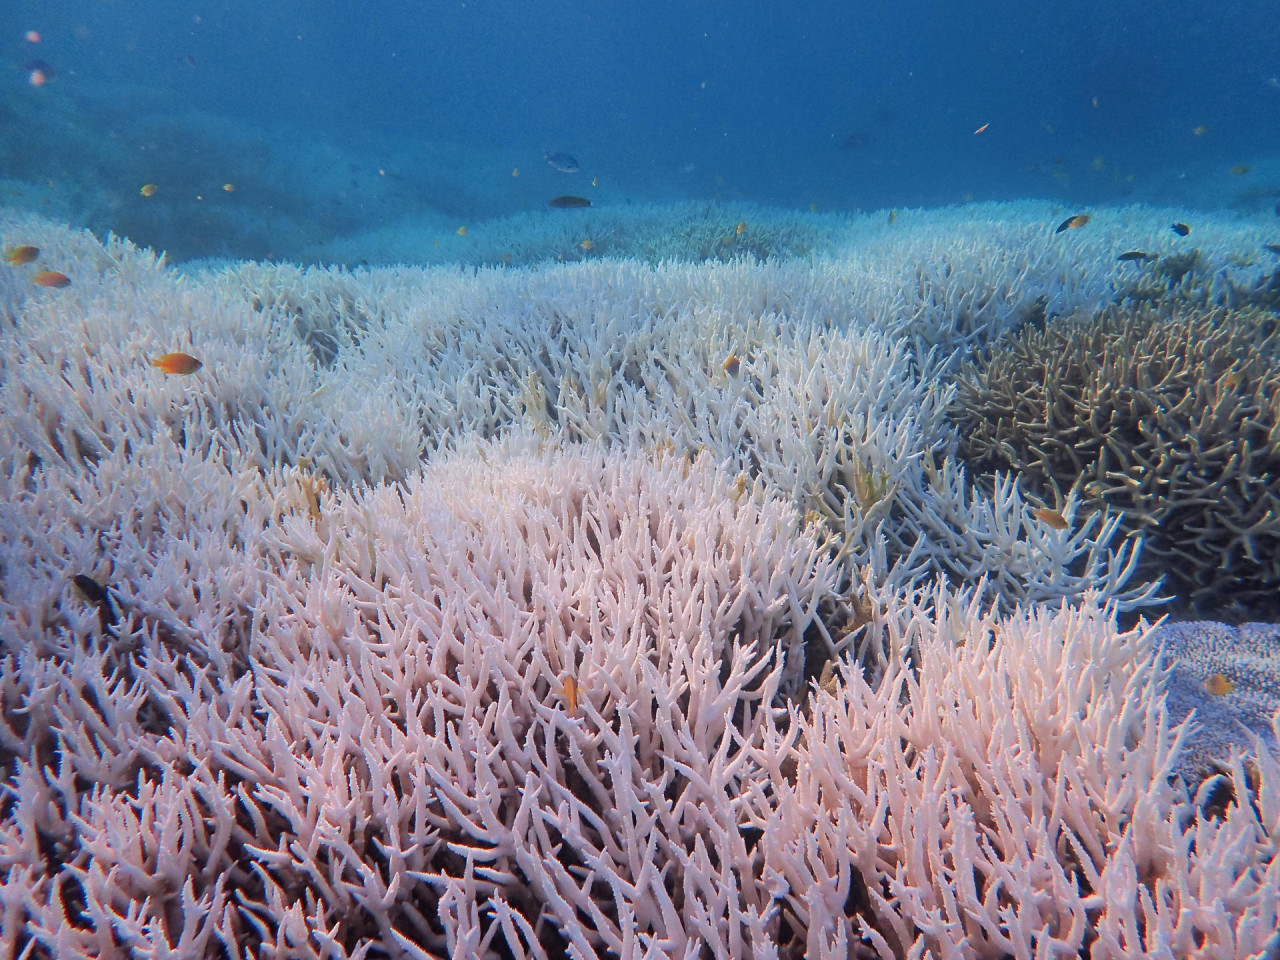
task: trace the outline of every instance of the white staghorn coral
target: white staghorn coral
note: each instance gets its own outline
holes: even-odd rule
[[[886,624],[890,648],[912,651],[913,671],[900,659],[874,690],[853,670],[815,697],[808,717],[793,712],[791,733],[776,732],[763,748],[777,773],[755,798],[754,813],[768,873],[785,881],[787,915],[810,956],[844,956],[860,941],[882,958],[930,955],[968,957],[1087,955],[1094,957],[1170,956],[1245,957],[1276,946],[1280,889],[1276,841],[1280,828],[1275,759],[1261,748],[1262,780],[1251,780],[1236,758],[1228,782],[1235,800],[1219,816],[1205,816],[1168,779],[1186,730],[1169,725],[1149,633],[1119,633],[1106,612],[1093,605],[998,618],[959,595],[903,606]]]
[[[34,240],[75,278],[62,292],[27,287],[22,271],[0,272],[0,768],[0,952],[39,957],[753,957],[1132,955],[1243,957],[1264,949],[1277,923],[1280,771],[1266,745],[1223,756],[1223,772],[1191,798],[1170,778],[1186,733],[1167,718],[1149,637],[1115,628],[1115,605],[1144,595],[1124,583],[1133,547],[1110,547],[1106,518],[1082,519],[1068,498],[1062,532],[1039,523],[1011,479],[985,492],[954,463],[942,359],[923,365],[884,305],[902,302],[833,265],[601,263],[523,273],[400,270],[342,273],[252,265],[180,278],[148,254],[28,219],[2,220],[3,242]],[[1030,274],[1000,267],[992,317],[960,335],[967,350],[1015,315]],[[166,377],[145,360],[167,349],[192,350],[206,363],[194,377]],[[1086,262],[1067,299],[1094,296],[1112,274]],[[808,695],[823,662],[840,674]]]

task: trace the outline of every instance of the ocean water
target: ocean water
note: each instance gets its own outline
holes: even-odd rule
[[[174,261],[200,257],[323,259],[324,242],[420,223],[458,228],[544,208],[558,194],[582,194],[603,210],[679,201],[748,202],[795,211],[845,212],[1027,198],[1053,199],[1069,206],[1140,202],[1274,216],[1280,190],[1280,21],[1266,0],[1243,0],[1223,9],[1187,2],[974,3],[806,4],[671,2],[605,7],[572,3],[474,0],[444,3],[182,3],[151,7],[122,3],[16,2],[8,6],[0,49],[8,80],[0,109],[0,171],[8,205],[31,208],[166,251]],[[404,255],[369,238],[352,262],[384,262]],[[560,174],[542,156],[562,151],[579,160],[581,172]],[[29,84],[32,60],[52,68],[47,84]],[[466,244],[432,256],[468,258]]]

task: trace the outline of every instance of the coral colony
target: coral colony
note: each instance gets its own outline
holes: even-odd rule
[[[552,210],[501,226],[492,267],[307,268],[253,262],[170,267],[149,252],[23,214],[0,214],[0,321],[0,708],[0,956],[35,958],[537,958],[1276,957],[1280,951],[1280,764],[1274,724],[1280,668],[1275,627],[1202,622],[1277,619],[1280,494],[1277,260],[1261,227],[1197,217],[1190,238],[1169,231],[1185,210],[1093,209],[1085,224],[1054,233],[1070,210],[1029,203],[822,220],[676,208],[610,215],[586,247],[578,213]],[[552,247],[590,262],[547,263]]]

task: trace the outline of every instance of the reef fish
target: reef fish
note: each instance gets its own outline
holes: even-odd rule
[[[1117,260],[1123,262],[1144,261],[1152,261],[1158,259],[1156,255],[1141,251],[1129,251],[1118,255]]]
[[[194,373],[203,367],[202,361],[185,353],[179,352],[171,352],[149,360],[150,364],[156,367],[166,374],[174,374],[185,375]]]
[[[573,195],[562,195],[556,197],[549,201],[549,206],[556,208],[579,208],[590,207],[591,203],[589,199]]]
[[[1059,512],[1050,510],[1046,508],[1042,508],[1034,511],[1034,516],[1047,525],[1056,530],[1064,530],[1068,528],[1069,524],[1065,517]]]
[[[11,265],[18,266],[30,263],[37,259],[39,255],[39,248],[31,245],[20,245],[9,248],[5,253],[5,258]]]
[[[71,284],[70,278],[64,274],[57,271],[47,270],[38,272],[31,277],[32,281],[39,286],[51,288],[65,288]]]
[[[108,590],[91,577],[83,574],[78,574],[71,578],[73,583],[86,600],[95,606],[98,611],[100,629],[106,635],[114,638],[116,634],[114,628],[118,621],[118,615],[113,606]]]
[[[1055,233],[1060,233],[1070,229],[1077,229],[1087,224],[1090,220],[1089,214],[1077,214],[1068,218],[1057,227]]]
[[[544,158],[551,167],[556,170],[561,172],[570,174],[578,172],[582,169],[577,160],[572,156],[566,153],[544,153]]]
[[[1184,237],[1188,235],[1191,231],[1190,226],[1182,222],[1175,222],[1170,225],[1170,228],[1178,235]]]

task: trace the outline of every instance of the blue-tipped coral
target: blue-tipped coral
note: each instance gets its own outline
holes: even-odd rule
[[[1246,623],[1237,627],[1218,622],[1200,621],[1163,624],[1154,634],[1172,668],[1167,687],[1167,700],[1171,722],[1180,722],[1194,709],[1198,726],[1188,739],[1176,771],[1192,783],[1226,760],[1233,750],[1249,748],[1258,736],[1275,752],[1277,744],[1272,721],[1280,707],[1280,624]]]

